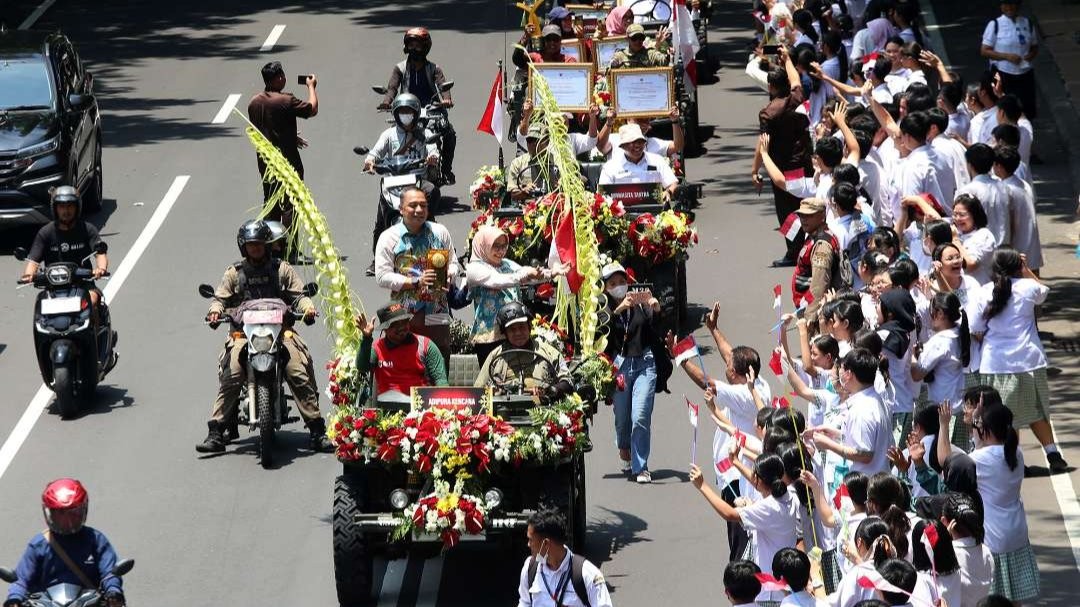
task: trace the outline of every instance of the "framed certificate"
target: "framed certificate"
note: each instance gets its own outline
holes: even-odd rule
[[[615,53],[628,47],[628,39],[624,36],[615,36],[613,37],[605,38],[594,41],[595,59],[597,70],[601,72],[606,72]]]
[[[585,4],[568,4],[564,6],[573,13],[575,20],[580,19],[580,22],[583,27],[586,34],[591,36],[597,29],[599,23],[606,20],[608,10],[598,9],[591,5]]]
[[[584,42],[579,39],[565,39],[561,41],[561,53],[565,56],[572,57],[579,63],[583,62],[586,55],[584,51]]]
[[[532,65],[529,75],[529,96],[533,101],[534,105],[539,105],[538,97],[534,85],[535,78],[544,78],[560,109],[567,112],[587,112],[592,103],[594,79],[594,69],[592,64],[558,63],[541,63]]]
[[[674,104],[674,82],[672,69],[668,67],[652,68],[614,69],[609,74],[612,90],[612,104],[620,118],[629,118],[666,116]]]

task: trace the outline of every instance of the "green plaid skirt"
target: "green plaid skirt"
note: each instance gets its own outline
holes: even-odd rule
[[[1039,572],[1033,549],[1029,545],[1020,549],[1000,555],[993,554],[994,567],[990,593],[1002,595],[1015,602],[1026,602],[1039,597],[1041,592]]]
[[[995,388],[1000,394],[1003,402],[1014,414],[1013,424],[1015,428],[1022,428],[1040,420],[1049,420],[1049,394],[1046,368],[1028,372],[1009,374],[980,374],[980,383]]]

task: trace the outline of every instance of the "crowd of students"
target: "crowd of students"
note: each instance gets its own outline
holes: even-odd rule
[[[913,605],[986,606],[1030,604],[1040,597],[1039,571],[1030,542],[1021,490],[1026,468],[1016,431],[1028,426],[1042,445],[1051,474],[1068,470],[1051,428],[1045,354],[1037,329],[1038,310],[1050,291],[1037,274],[1043,263],[1030,168],[1035,97],[1029,70],[1038,45],[1028,21],[1018,15],[1019,0],[1002,0],[1002,16],[986,26],[981,54],[992,61],[980,81],[967,85],[927,48],[918,0],[756,1],[757,46],[745,72],[770,92],[751,173],[759,188],[770,181],[789,252],[774,265],[791,265],[824,249],[830,288],[802,299],[799,313],[782,316],[776,350],[762,354],[747,346],[732,346],[721,329],[719,302],[705,320],[726,365],[725,378],[700,381],[716,432],[713,451],[714,483],[695,464],[690,480],[728,527],[730,562],[723,575],[726,593],[734,605]],[[799,403],[776,397],[761,376],[770,370]],[[823,212],[825,225],[809,234],[792,228],[794,216],[806,221]],[[679,365],[696,381],[706,376],[690,358]]]

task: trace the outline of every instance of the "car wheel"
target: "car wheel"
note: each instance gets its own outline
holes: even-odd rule
[[[83,197],[83,202],[84,212],[90,214],[95,213],[101,210],[103,197],[102,147],[99,133],[97,136],[97,141],[95,145],[95,160],[92,179],[89,186]]]

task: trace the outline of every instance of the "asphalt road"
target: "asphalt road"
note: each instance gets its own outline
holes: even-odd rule
[[[83,479],[92,494],[91,524],[107,532],[121,554],[139,561],[125,585],[132,603],[163,607],[233,604],[335,605],[329,520],[331,482],[341,468],[332,457],[306,451],[306,431],[296,425],[285,432],[278,470],[263,471],[247,438],[220,457],[198,458],[192,447],[205,436],[205,420],[216,389],[216,357],[223,338],[201,324],[206,304],[194,292],[198,282],[214,282],[236,257],[235,230],[261,199],[253,154],[235,117],[223,125],[210,124],[229,94],[242,94],[240,108],[261,86],[258,68],[271,58],[282,61],[289,76],[313,71],[319,76],[320,115],[300,126],[311,147],[303,152],[309,186],[329,220],[352,273],[353,287],[371,311],[386,297],[362,271],[368,264],[377,181],[361,174],[352,146],[372,143],[385,125],[368,86],[383,83],[392,64],[400,60],[401,33],[412,24],[429,26],[435,41],[432,56],[455,82],[453,119],[459,134],[457,185],[447,189],[463,203],[443,218],[461,247],[474,214],[466,209],[469,177],[477,167],[497,161],[494,139],[474,131],[499,59],[517,36],[502,34],[518,22],[498,3],[485,0],[433,1],[422,5],[386,4],[364,9],[346,1],[134,3],[111,0],[90,4],[59,0],[37,25],[65,30],[96,77],[104,123],[106,207],[97,217],[117,268],[179,175],[191,178],[112,303],[121,360],[100,391],[96,409],[76,421],[62,421],[50,411],[42,415],[0,479],[0,563],[15,563],[30,535],[42,526],[37,500],[46,481],[65,474]],[[681,394],[697,394],[682,375],[675,376],[671,394],[658,397],[653,422],[653,486],[637,486],[619,474],[609,409],[598,414],[593,432],[597,448],[588,458],[589,556],[603,567],[617,605],[722,603],[721,574],[727,552],[722,523],[685,481],[690,435]],[[740,74],[747,25],[743,3],[721,3],[710,37],[723,66],[717,83],[702,88],[702,121],[711,133],[705,156],[688,162],[689,176],[706,182],[707,197],[697,216],[701,242],[689,261],[689,299],[696,314],[716,298],[723,299],[722,325],[734,343],[770,348],[772,284],[788,282],[790,272],[766,268],[781,251],[768,196],[754,196],[745,177],[763,95]],[[453,551],[444,559],[393,565],[405,582],[384,589],[383,604],[508,605],[514,600],[521,556],[474,549]],[[5,387],[0,416],[0,441],[8,438],[40,386],[30,340],[31,290],[13,290],[21,266],[8,252],[33,234],[25,230],[3,233],[0,291],[0,384]],[[1033,522],[1032,537],[1061,536],[1060,518]],[[319,330],[301,329],[318,361],[329,351]],[[275,24],[287,27],[270,53],[259,50]],[[703,423],[699,461],[706,462],[710,431]],[[722,363],[714,353],[705,363],[716,374]]]

